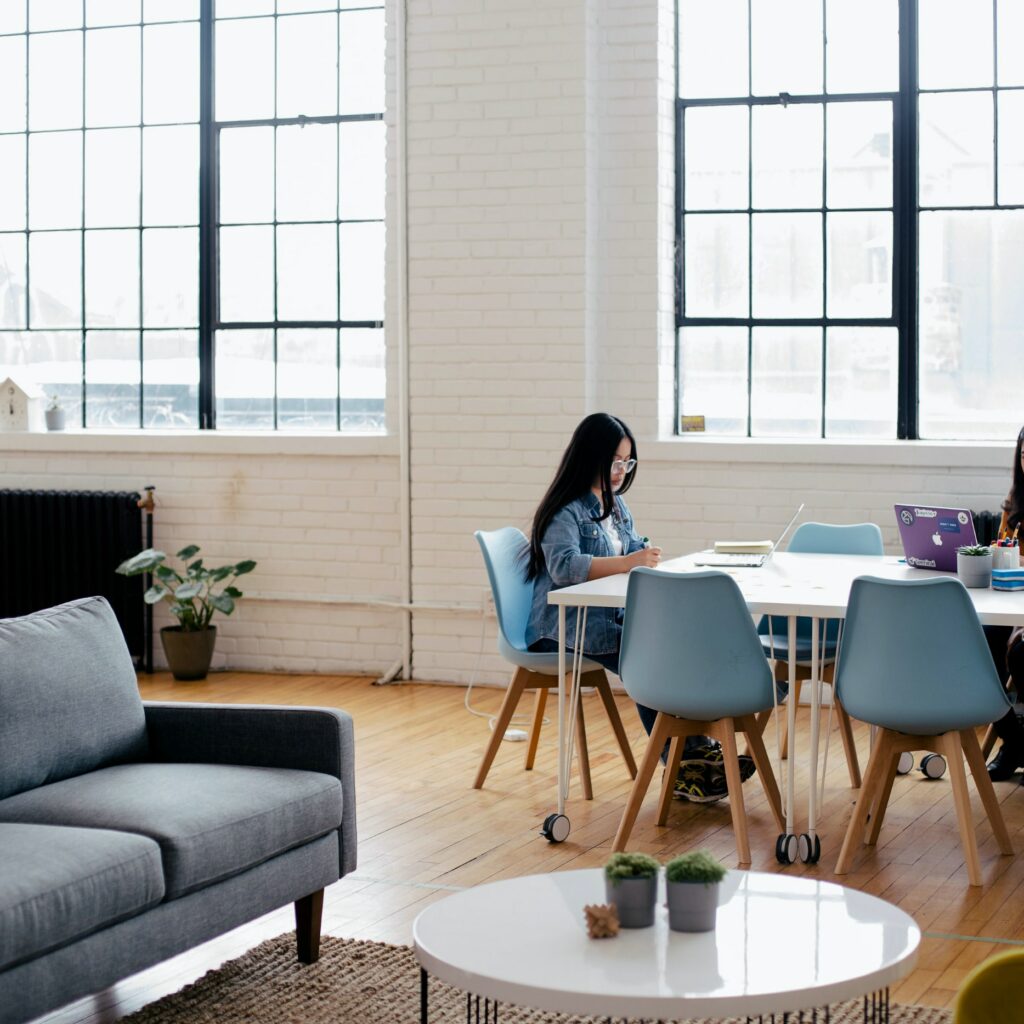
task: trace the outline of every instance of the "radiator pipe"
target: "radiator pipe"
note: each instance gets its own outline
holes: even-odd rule
[[[145,532],[145,547],[150,550],[153,546],[153,515],[155,507],[154,493],[155,485],[148,485],[144,488],[145,496],[138,501],[138,507],[144,512]],[[144,669],[146,673],[151,675],[154,670],[153,647],[153,605],[146,603],[144,611]],[[152,586],[152,574],[148,573],[143,577],[146,591]]]

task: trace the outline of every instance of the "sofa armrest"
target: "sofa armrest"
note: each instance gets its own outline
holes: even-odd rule
[[[357,867],[356,806],[354,774],[354,735],[352,719],[346,712],[334,708],[148,702],[144,704],[150,756],[155,761],[229,764],[307,770],[331,775],[341,780],[343,795],[343,816],[340,832],[340,867],[342,876]]]

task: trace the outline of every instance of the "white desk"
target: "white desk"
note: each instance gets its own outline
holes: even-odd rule
[[[812,618],[812,637],[818,638],[818,619],[844,619],[851,583],[857,576],[868,575],[891,579],[935,578],[936,572],[916,569],[891,556],[855,556],[777,552],[760,568],[722,569],[735,579],[752,615],[768,614],[787,617],[790,648],[795,650],[796,618]],[[570,767],[566,738],[565,643],[576,639],[566,637],[566,607],[625,607],[628,574],[621,574],[551,591],[548,603],[558,606],[560,638],[558,724],[559,760],[557,816],[564,819]],[[809,756],[811,784],[809,788],[806,844],[800,859],[815,861],[820,850],[816,828],[820,693],[820,658],[816,642],[812,644],[811,729]],[[981,621],[987,625],[1024,625],[1024,593],[976,589],[968,591]],[[795,772],[786,772],[786,833],[779,839],[779,850],[790,850],[789,861],[795,860],[796,839],[793,820]],[[659,569],[670,572],[708,571],[708,567],[695,566],[691,555],[662,562]],[[791,764],[795,754],[795,701],[787,701]],[[570,705],[573,712],[579,699],[579,658],[575,659]],[[563,820],[555,831],[556,839],[568,836],[568,819]],[[790,693],[795,693],[795,661],[789,661]]]

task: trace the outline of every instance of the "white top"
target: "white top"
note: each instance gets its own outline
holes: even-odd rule
[[[893,556],[857,556],[780,552],[772,555],[762,567],[722,569],[736,580],[751,612],[830,618],[845,618],[850,585],[857,576],[868,575],[891,579],[919,579],[952,574],[912,568]],[[624,607],[628,574],[618,574],[549,592],[549,603],[576,606]],[[989,589],[968,589],[981,622],[992,625],[1024,625],[1024,592],[997,591]],[[716,571],[693,565],[693,555],[663,561],[658,568],[667,572]]]
[[[613,522],[614,516],[609,516],[599,522],[605,532],[612,549],[613,555],[621,555],[623,551],[623,546],[621,538]]]
[[[831,883],[776,874],[730,871],[721,886],[716,930],[692,935],[670,931],[662,892],[653,928],[621,930],[616,938],[593,940],[587,936],[583,906],[606,902],[602,869],[528,876],[479,886],[443,899],[424,910],[413,924],[417,959],[430,974],[475,995],[550,1011],[616,1017],[679,1019],[695,1016],[753,1015],[822,1006],[885,988],[912,971],[922,933],[909,915],[881,899]]]

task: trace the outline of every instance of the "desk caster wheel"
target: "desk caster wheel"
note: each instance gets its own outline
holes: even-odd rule
[[[775,853],[777,862],[784,865],[793,863],[797,860],[798,846],[798,839],[797,835],[785,833],[778,836]]]
[[[570,823],[568,818],[562,814],[554,813],[547,816],[544,820],[540,834],[551,843],[561,843],[567,838],[570,832]]]
[[[820,839],[816,834],[813,838],[807,833],[799,835],[798,846],[798,852],[800,861],[807,864],[816,864],[820,860],[821,850]]]
[[[898,775],[905,775],[910,773],[914,766],[914,761],[913,754],[908,751],[903,751],[900,756],[896,770]]]
[[[932,780],[941,778],[945,773],[947,767],[947,763],[942,755],[933,753],[925,756],[921,761],[919,769],[925,777]]]

